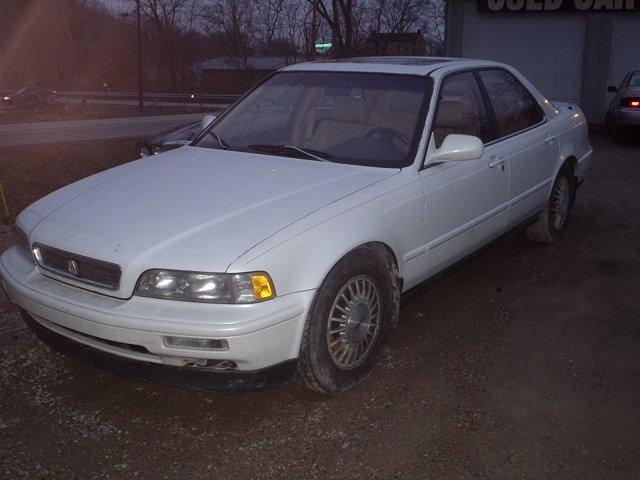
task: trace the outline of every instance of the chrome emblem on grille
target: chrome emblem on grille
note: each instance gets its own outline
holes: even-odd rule
[[[67,264],[67,268],[68,272],[72,275],[77,276],[79,271],[79,265],[77,261],[75,260],[69,260]]]

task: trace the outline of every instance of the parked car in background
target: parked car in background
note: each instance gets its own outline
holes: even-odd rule
[[[168,130],[158,134],[140,139],[137,143],[137,150],[140,158],[161,153],[167,151],[189,144],[201,130],[214,120],[216,116],[206,115],[201,121],[187,124],[179,127]]]
[[[45,106],[51,106],[54,102],[54,98],[57,93],[55,90],[44,87],[32,85],[33,86],[27,86],[12,94],[3,97],[3,105],[12,106],[19,109],[33,109]]]
[[[605,124],[609,131],[617,141],[622,141],[633,131],[640,132],[640,69],[629,72],[624,78],[619,87],[613,86],[608,87],[608,92],[616,94],[611,102],[605,117]]]
[[[565,230],[576,192],[588,169],[592,152],[584,113],[576,105],[549,102],[529,81],[509,65],[485,61],[415,57],[378,57],[287,66],[254,89],[199,134],[189,146],[104,171],[54,192],[26,208],[16,219],[16,244],[0,257],[0,278],[9,298],[23,309],[25,321],[42,340],[99,366],[124,375],[193,387],[234,392],[265,388],[296,377],[301,384],[318,392],[337,393],[351,388],[366,377],[380,359],[388,332],[398,322],[401,294],[454,265],[513,228],[524,227],[532,241],[556,243]]]

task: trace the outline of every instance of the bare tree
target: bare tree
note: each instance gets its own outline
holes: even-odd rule
[[[445,7],[446,9],[445,0],[430,0],[425,7],[424,16],[424,22],[423,32],[425,32],[426,40],[431,54],[441,56],[445,55]]]
[[[261,42],[264,54],[269,54],[273,53],[273,48],[282,38],[282,30],[285,28],[283,22],[285,14],[284,15],[285,0],[260,0],[255,3],[261,36]]]
[[[317,13],[328,26],[332,32],[333,54],[338,57],[344,57],[350,55],[357,49],[358,43],[355,18],[354,13],[356,0],[331,0],[330,4],[325,0],[307,0],[317,5]]]
[[[316,2],[318,15],[321,21],[320,26],[326,25],[331,31],[333,47],[332,56],[343,57],[356,53],[371,30],[388,33],[398,33],[421,29],[426,35],[431,50],[439,52],[443,50],[444,40],[444,0],[306,0],[312,5]]]
[[[250,55],[254,52],[256,45],[255,27],[256,23],[256,13],[251,0],[213,0],[204,10],[202,15],[207,29],[211,35],[217,35],[222,54],[231,60],[236,68],[244,68]]]
[[[420,28],[423,20],[423,16],[426,6],[432,2],[429,0],[378,0],[373,2],[371,7],[372,13],[372,26],[374,30],[392,33],[404,32]]]
[[[180,40],[186,36],[193,28],[196,17],[196,5],[193,0],[141,0],[140,4],[148,24],[153,25],[153,32],[160,47],[156,51],[165,63],[170,75],[170,81],[175,91],[180,89],[180,74],[184,69],[184,63],[178,54]]]

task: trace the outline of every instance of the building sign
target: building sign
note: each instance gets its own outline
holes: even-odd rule
[[[636,11],[640,12],[640,0],[478,0],[478,12],[483,13],[506,12],[623,12]]]
[[[315,46],[316,52],[319,54],[323,54],[330,50],[332,47],[332,43],[316,43]]]

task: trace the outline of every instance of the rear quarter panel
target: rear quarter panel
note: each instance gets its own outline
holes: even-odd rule
[[[572,158],[576,160],[575,164],[574,174],[580,182],[584,179],[590,163],[592,149],[589,142],[588,131],[588,126],[585,114],[578,106],[566,103],[556,102],[557,113],[552,120],[556,133],[559,146],[559,161],[556,169],[556,173],[567,159]]]

